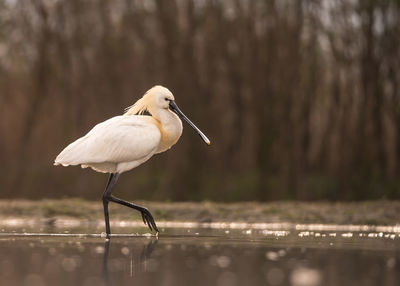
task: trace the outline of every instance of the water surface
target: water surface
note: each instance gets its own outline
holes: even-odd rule
[[[151,236],[146,228],[113,228],[114,233],[126,234],[112,237],[108,242],[100,234],[102,227],[83,227],[71,229],[54,229],[50,226],[41,228],[1,229],[0,236],[0,277],[1,285],[96,285],[293,285],[400,285],[400,234],[395,232],[359,231],[355,232],[327,230],[266,229],[198,228],[164,228],[158,237]]]

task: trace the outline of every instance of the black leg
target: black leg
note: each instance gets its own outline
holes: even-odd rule
[[[147,224],[151,231],[153,229],[157,232],[159,232],[154,219],[152,215],[148,209],[144,207],[122,200],[114,196],[110,195],[109,200],[116,203],[126,206],[141,212],[142,218],[145,225]]]
[[[159,232],[153,217],[147,208],[122,200],[112,195],[112,190],[119,176],[119,172],[114,174],[110,174],[105,190],[102,197],[104,210],[105,221],[107,237],[108,239],[111,233],[110,229],[109,218],[108,205],[109,201],[117,203],[131,208],[141,212],[142,218],[145,225],[147,224],[150,229]]]
[[[109,214],[108,208],[109,198],[111,194],[113,188],[119,176],[119,174],[118,173],[112,174],[114,173],[111,173],[108,180],[105,190],[102,197],[104,211],[105,221],[106,231],[107,237],[108,239],[111,233],[110,231]]]

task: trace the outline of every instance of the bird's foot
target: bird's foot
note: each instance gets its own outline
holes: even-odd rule
[[[157,227],[154,219],[152,215],[149,211],[148,209],[144,208],[141,211],[142,217],[144,224],[148,226],[151,231],[154,229],[158,235],[159,231]]]
[[[107,239],[105,240],[109,240],[111,236],[111,235],[112,234],[103,232],[100,234],[100,237],[105,238]]]

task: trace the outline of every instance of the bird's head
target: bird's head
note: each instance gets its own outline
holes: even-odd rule
[[[168,109],[171,101],[172,103],[175,99],[171,91],[168,89],[162,86],[157,85],[152,88],[147,92],[153,95],[152,96],[154,104],[157,108],[164,109]]]
[[[138,100],[135,104],[127,108],[125,114],[128,115],[143,114],[146,110],[150,113],[156,109],[168,109],[170,102],[175,100],[172,92],[168,89],[160,85],[156,85],[147,91],[142,98]]]

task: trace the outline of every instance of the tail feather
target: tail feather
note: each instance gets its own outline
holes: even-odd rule
[[[83,137],[68,145],[56,158],[54,162],[54,165],[63,165],[61,166],[78,165],[86,162],[82,162],[82,149],[77,146],[83,147],[80,143],[86,138],[84,137]]]

